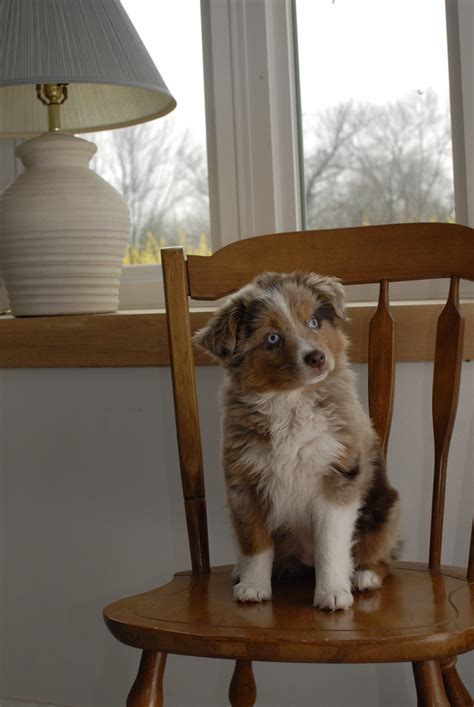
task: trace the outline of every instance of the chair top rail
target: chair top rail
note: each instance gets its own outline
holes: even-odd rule
[[[231,294],[263,271],[288,272],[296,270],[314,271],[339,277],[344,284],[364,284],[382,281],[402,281],[455,277],[474,281],[474,229],[462,225],[443,223],[409,223],[275,234],[244,239],[227,245],[210,256],[188,256],[187,263],[190,296],[195,299],[212,300]]]

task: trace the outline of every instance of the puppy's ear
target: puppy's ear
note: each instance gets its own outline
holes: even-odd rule
[[[307,283],[319,298],[328,303],[332,308],[335,314],[340,320],[348,320],[345,309],[345,291],[343,286],[337,278],[322,276],[315,274],[310,274],[307,279]]]
[[[193,341],[195,345],[205,350],[220,362],[225,364],[231,357],[235,350],[237,342],[237,333],[244,306],[242,301],[232,299],[217,311],[205,327],[194,334]]]

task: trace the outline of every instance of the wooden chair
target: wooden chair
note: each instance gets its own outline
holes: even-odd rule
[[[458,397],[463,346],[464,319],[459,307],[459,279],[474,279],[474,230],[463,226],[434,223],[380,226],[271,235],[244,240],[222,248],[211,257],[188,256],[186,260],[180,247],[163,250],[163,261],[180,464],[191,557],[192,570],[177,573],[168,585],[112,604],[103,611],[107,625],[117,640],[143,651],[138,674],[128,698],[128,707],[157,707],[163,704],[162,682],[167,653],[234,659],[236,663],[228,695],[232,707],[245,707],[255,704],[256,690],[251,661],[273,661],[327,663],[412,662],[419,705],[472,705],[471,699],[456,670],[456,656],[474,648],[474,523],[472,531],[467,571],[440,566],[447,459]],[[369,402],[371,415],[386,450],[391,419],[394,383],[394,321],[389,309],[388,282],[450,277],[449,299],[439,317],[434,357],[433,414],[435,458],[429,563],[400,562],[377,593],[379,599],[371,611],[364,605],[365,595],[356,595],[353,610],[330,614],[312,609],[312,582],[275,583],[273,601],[260,605],[238,605],[232,598],[231,567],[210,567],[205,496],[188,299],[213,300],[230,294],[264,270],[279,271],[308,270],[339,277],[345,284],[380,283],[379,304],[370,326],[369,347]],[[388,470],[396,485],[396,468]]]

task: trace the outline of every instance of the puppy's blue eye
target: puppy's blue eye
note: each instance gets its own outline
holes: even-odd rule
[[[280,341],[281,337],[276,333],[272,333],[267,336],[267,343],[273,346],[277,344]]]
[[[319,322],[316,318],[312,317],[308,322],[308,327],[312,329],[316,329],[319,328]]]

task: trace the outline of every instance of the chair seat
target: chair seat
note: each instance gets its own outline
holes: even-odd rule
[[[233,601],[231,566],[214,567],[208,575],[193,576],[191,572],[178,573],[166,586],[110,604],[104,611],[105,620],[113,635],[125,644],[146,650],[189,655],[271,661],[356,663],[425,660],[457,655],[474,648],[474,584],[466,581],[458,568],[446,568],[431,573],[424,564],[398,563],[379,590],[355,595],[352,610],[328,613],[312,609],[314,583],[312,579],[282,580],[273,583],[273,600],[260,604],[240,604]]]

